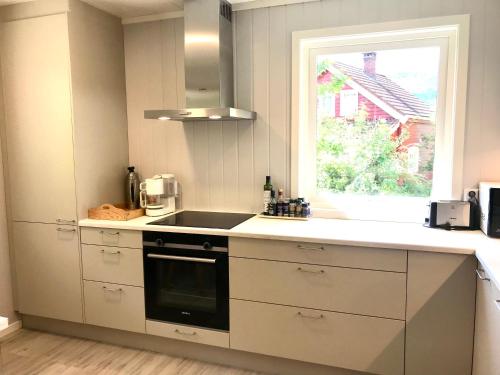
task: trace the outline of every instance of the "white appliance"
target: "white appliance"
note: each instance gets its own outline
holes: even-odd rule
[[[140,201],[141,207],[145,209],[147,216],[160,216],[175,212],[176,206],[176,198],[178,194],[178,185],[173,174],[163,174],[159,175],[156,175],[151,178],[149,178],[140,184]]]

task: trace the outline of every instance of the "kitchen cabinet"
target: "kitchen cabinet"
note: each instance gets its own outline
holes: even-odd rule
[[[405,320],[406,287],[406,273],[400,273],[355,269],[339,267],[320,266],[287,262],[282,262],[237,258],[231,257],[229,263],[231,278],[230,298],[258,301],[313,308],[317,309]],[[254,278],[253,283],[247,282]]]
[[[230,304],[231,316],[230,324],[231,328],[230,335],[231,348],[292,359],[383,375],[404,375],[404,339],[405,325],[404,321],[322,311],[232,299]]]
[[[84,281],[85,309],[85,322],[88,324],[111,328],[143,333],[145,332],[145,315],[144,292],[144,288],[91,281]]]
[[[497,354],[500,347],[500,289],[496,286],[483,266],[480,265],[478,271],[476,309],[476,315],[473,375],[489,375],[500,374],[500,356]]]
[[[107,202],[120,202],[124,196],[123,180],[128,162],[128,153],[123,38],[120,20],[77,0],[60,2],[59,8],[53,9],[56,3],[37,1],[3,7],[0,13],[2,20],[1,55],[5,109],[7,184],[12,221],[76,224],[77,219],[86,218],[88,208]]]
[[[124,248],[129,248],[142,249],[142,231],[121,230],[104,228],[81,228],[81,240],[82,244],[90,244],[102,246],[114,246]]]
[[[12,233],[12,242],[16,250],[15,265],[17,277],[18,303],[19,311],[28,314],[76,322],[83,322],[82,311],[82,300],[79,247],[77,230],[74,226],[36,223],[14,222]]]
[[[35,1],[2,7],[0,17],[2,22],[0,43],[5,115],[5,123],[3,129],[7,201],[15,262],[17,308],[21,313],[81,321],[83,313],[80,256],[77,221],[87,217],[87,209],[107,202],[121,202],[124,194],[123,184],[128,158],[123,39],[121,20],[77,0],[61,1]],[[49,261],[57,262],[56,258],[40,263],[40,274],[30,275],[28,269],[38,266],[35,260],[56,255],[54,249],[65,254],[65,271],[41,273],[53,269]],[[56,286],[68,280],[67,290],[59,286],[48,292],[50,297],[45,306],[28,287],[31,282],[37,293],[51,285]],[[56,226],[69,225],[74,235],[74,242],[52,237]],[[63,307],[71,302],[73,312]],[[48,240],[39,242],[35,234]],[[27,249],[24,243],[37,244]],[[77,288],[73,278],[80,279]],[[25,229],[24,234],[19,231],[20,227]]]
[[[144,287],[143,266],[143,256],[142,249],[134,249],[103,246],[99,246],[82,244],[82,258],[83,280],[99,281],[134,286]]]
[[[8,179],[12,220],[19,221],[54,223],[59,219],[75,223],[77,218],[75,189],[70,79],[69,50],[68,46],[67,17],[63,13],[49,16],[8,22],[3,25],[2,38],[2,61],[6,124]]]
[[[229,238],[230,268],[230,348],[377,374],[434,375],[470,375],[472,370],[475,297],[475,257],[468,255],[358,247],[313,243],[236,238]]]
[[[229,341],[230,337],[228,332],[197,327],[162,322],[158,322],[153,320],[146,320],[146,333],[152,335],[164,337],[196,343],[227,348],[229,348]]]
[[[470,375],[472,371],[476,287],[475,272],[477,264],[476,258],[471,255],[435,253],[430,252],[408,251],[408,273],[407,298],[405,375]]]

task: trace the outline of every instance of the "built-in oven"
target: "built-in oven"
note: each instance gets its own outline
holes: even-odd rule
[[[228,264],[228,238],[224,236],[217,236],[154,232],[144,231],[143,236],[143,246],[146,318],[152,320],[177,323],[223,330],[229,330],[229,287]]]

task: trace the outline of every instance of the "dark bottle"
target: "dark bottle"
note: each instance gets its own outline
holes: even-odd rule
[[[131,165],[128,169],[129,173],[127,174],[126,181],[126,207],[130,210],[134,209],[139,208],[139,187],[140,181],[138,175],[135,171],[135,167]]]
[[[276,216],[277,214],[276,210],[277,208],[277,201],[275,196],[275,192],[273,189],[271,192],[271,197],[270,201],[268,205],[268,210],[267,214],[270,216]]]
[[[271,176],[266,176],[266,182],[264,186],[263,199],[264,213],[265,215],[268,211],[268,206],[271,199],[271,192],[273,189],[273,187],[271,183]]]

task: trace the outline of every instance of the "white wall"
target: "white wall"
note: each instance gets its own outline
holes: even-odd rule
[[[130,156],[130,163],[136,165],[143,178],[162,171],[176,173],[184,187],[184,203],[187,208],[231,209],[253,211],[260,209],[263,183],[266,174],[271,174],[275,187],[284,186],[288,191],[290,184],[290,78],[291,32],[296,30],[458,14],[471,14],[471,32],[464,174],[464,186],[473,186],[480,180],[500,180],[500,83],[500,49],[497,44],[500,33],[500,2],[496,0],[324,0],[316,2],[235,12],[235,67],[237,106],[257,111],[258,117],[255,122],[186,124],[168,123],[143,119],[143,109],[149,109],[182,107],[184,78],[182,59],[183,24],[181,19],[169,20],[125,26],[125,40]]]

